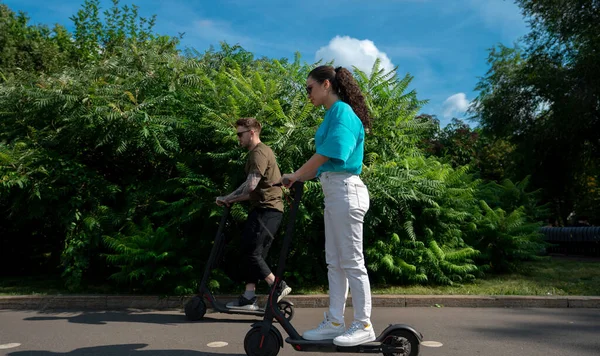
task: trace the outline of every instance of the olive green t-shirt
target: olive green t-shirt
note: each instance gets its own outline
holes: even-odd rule
[[[255,190],[250,193],[250,203],[253,208],[271,208],[283,212],[284,208],[283,209],[282,191],[281,187],[272,187],[271,185],[279,182],[281,178],[281,174],[277,164],[275,156],[270,147],[260,142],[253,150],[249,152],[245,168],[246,175],[256,171],[262,177]]]

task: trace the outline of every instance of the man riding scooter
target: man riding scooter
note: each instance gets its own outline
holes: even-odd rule
[[[260,280],[265,280],[270,286],[275,282],[275,278],[265,260],[274,237],[282,221],[283,211],[282,189],[272,185],[281,179],[281,174],[272,149],[260,141],[261,124],[254,118],[242,118],[236,121],[236,132],[240,146],[249,151],[245,167],[247,178],[235,191],[226,196],[216,197],[216,204],[220,206],[229,206],[235,202],[249,201],[251,206],[241,239],[241,246],[243,258],[243,272],[246,283],[245,292],[235,301],[227,304],[227,308],[251,310],[258,310],[256,291],[256,283]],[[281,290],[279,301],[291,292],[291,288],[282,281],[280,285]]]

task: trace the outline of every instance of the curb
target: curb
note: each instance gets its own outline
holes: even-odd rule
[[[489,307],[502,308],[600,308],[600,297],[596,296],[482,296],[460,295],[372,295],[372,307],[458,307],[481,308]],[[110,295],[25,295],[23,296],[0,296],[0,310],[97,310],[121,310],[125,309],[158,310],[183,309],[189,297],[130,296]],[[284,298],[298,308],[321,308],[328,307],[329,303],[328,295],[292,295]],[[237,299],[236,295],[217,296],[219,301],[225,303]],[[266,302],[266,296],[259,296],[259,304]],[[352,306],[352,300],[349,296],[347,305]]]

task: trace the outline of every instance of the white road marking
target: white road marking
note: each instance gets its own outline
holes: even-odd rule
[[[216,342],[211,342],[206,345],[209,347],[223,347],[228,345],[228,343],[223,341],[214,341]]]
[[[429,347],[440,347],[444,345],[440,342],[434,341],[422,341],[421,344],[422,346]]]
[[[2,344],[0,345],[0,349],[8,349],[17,347],[21,345],[20,343],[10,343],[6,344]]]

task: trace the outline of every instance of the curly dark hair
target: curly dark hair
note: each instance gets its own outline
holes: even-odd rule
[[[315,68],[309,73],[308,77],[312,77],[317,82],[322,83],[327,79],[332,85],[333,89],[340,99],[351,106],[353,110],[360,119],[366,129],[371,128],[371,119],[365,101],[364,97],[357,83],[352,74],[348,69],[341,67],[335,68],[331,66],[323,65]]]

